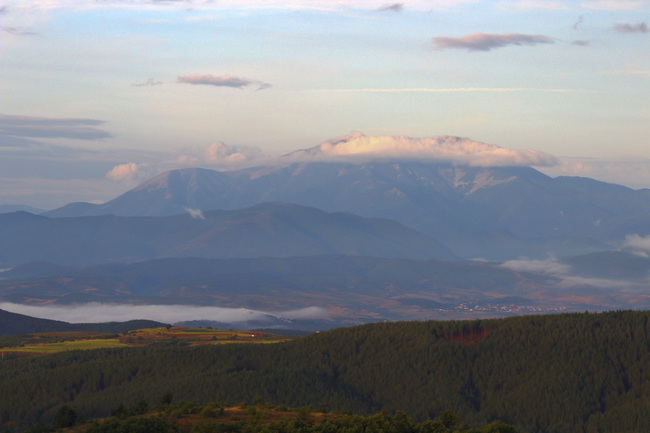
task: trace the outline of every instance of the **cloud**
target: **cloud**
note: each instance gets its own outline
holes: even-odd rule
[[[317,307],[311,307],[295,310],[276,312],[266,312],[242,308],[225,308],[210,306],[172,305],[136,305],[87,303],[89,304],[39,306],[9,303],[0,303],[0,309],[30,316],[55,320],[60,320],[72,323],[97,323],[113,321],[125,321],[139,319],[155,320],[164,323],[174,323],[193,320],[207,320],[228,323],[245,323],[251,321],[270,321],[274,318],[279,319],[315,319],[326,318],[328,314],[324,309]]]
[[[97,140],[111,137],[111,134],[105,131],[94,127],[105,123],[104,121],[91,119],[61,118],[52,118],[21,116],[0,114],[0,138],[4,136],[25,137],[56,138],[69,138],[83,140]]]
[[[613,27],[614,30],[621,33],[648,33],[648,27],[645,21],[637,24],[623,23],[616,23]]]
[[[379,8],[378,11],[386,11],[399,12],[403,11],[404,7],[404,3],[393,3]]]
[[[350,93],[435,93],[453,93],[486,92],[492,93],[513,92],[549,92],[553,93],[574,92],[586,92],[583,90],[561,88],[525,88],[521,87],[507,88],[491,88],[471,87],[469,88],[354,88],[332,89],[317,89],[311,90],[317,92]]]
[[[229,146],[221,142],[214,142],[207,147],[204,152],[204,158],[206,162],[216,165],[240,165],[248,162],[254,159],[260,155],[260,151],[256,148],[245,146]]]
[[[124,0],[59,0],[55,1],[41,0],[31,0],[27,3],[22,0],[14,0],[15,8],[23,7],[32,10],[46,11],[65,8],[71,10],[106,9],[118,9],[163,10],[175,9],[180,10],[248,10],[269,9],[292,10],[313,10],[330,12],[347,11],[351,9],[366,10],[376,10],[386,5],[386,0],[350,0],[344,1],[322,0],[275,0],[271,2],[267,0],[218,0]],[[410,9],[425,11],[436,9],[449,9],[466,4],[477,3],[481,0],[409,0],[408,4]]]
[[[465,138],[446,136],[419,138],[414,138],[402,136],[366,136],[361,133],[357,132],[351,135],[334,138],[310,149],[296,151],[283,156],[290,160],[336,160],[350,162],[362,162],[379,159],[404,160],[425,160],[475,166],[506,166],[553,165],[558,162],[555,157],[547,153],[531,150],[512,150],[495,145],[478,142]]]
[[[118,165],[112,168],[106,175],[107,178],[112,180],[119,181],[131,181],[138,175],[139,169],[139,165],[132,162]]]
[[[635,286],[640,282],[633,281],[615,280],[604,278],[599,278],[587,277],[571,274],[572,269],[571,266],[560,262],[555,258],[551,258],[544,260],[535,260],[521,259],[506,261],[499,266],[517,272],[525,272],[535,274],[540,274],[559,279],[558,286],[564,288],[579,287],[610,288],[615,288]],[[645,287],[645,281],[641,283]]]
[[[556,11],[563,11],[571,9],[563,1],[549,0],[518,0],[514,1],[502,1],[496,4],[501,9],[507,10],[512,9],[526,11],[535,11],[539,10]]]
[[[559,262],[554,258],[543,260],[536,260],[520,259],[507,261],[501,264],[500,266],[507,269],[518,272],[522,272],[537,273],[555,275],[564,275],[568,274],[570,270],[570,266]]]
[[[554,166],[541,168],[540,170],[551,177],[562,176],[574,176],[587,177],[605,182],[614,183],[627,186],[631,188],[647,188],[650,183],[650,160],[644,158],[624,159],[603,159],[571,157],[563,157],[561,163]]]
[[[31,30],[27,29],[23,27],[9,26],[0,26],[0,30],[6,33],[16,36],[33,36],[37,35],[37,33]]]
[[[161,85],[162,83],[161,81],[157,81],[153,78],[149,78],[145,81],[141,82],[137,82],[131,85],[134,87],[145,87]]]
[[[643,9],[644,5],[644,0],[590,0],[588,1],[583,1],[579,5],[587,9],[607,11],[632,11],[639,10]]]
[[[636,234],[626,236],[624,247],[645,252],[650,252],[650,236],[643,237]]]
[[[575,40],[571,42],[571,45],[580,46],[589,46],[590,44],[590,42],[585,40]]]
[[[494,48],[499,48],[511,45],[528,45],[533,46],[539,44],[553,44],[555,39],[542,35],[512,34],[494,34],[477,33],[456,38],[448,37],[435,37],[431,39],[431,43],[434,50],[457,49],[466,49],[469,51],[489,51]]]
[[[203,213],[200,209],[196,209],[188,208],[186,207],[185,209],[193,219],[198,219],[205,220],[205,217]]]
[[[259,90],[263,90],[272,87],[271,84],[266,83],[256,80],[251,80],[244,78],[235,77],[230,75],[215,76],[211,75],[198,75],[179,76],[177,78],[177,83],[182,83],[196,85],[204,85],[220,87],[224,87],[237,88],[241,89],[250,85],[257,85]]]
[[[572,28],[575,30],[577,30],[579,25],[582,23],[583,23],[584,19],[583,15],[580,15],[577,21],[573,24]]]

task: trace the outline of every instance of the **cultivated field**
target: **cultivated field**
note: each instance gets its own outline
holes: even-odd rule
[[[209,329],[209,328],[162,327],[136,330],[118,334],[71,332],[41,333],[31,334],[12,339],[12,345],[6,345],[0,348],[3,357],[9,354],[28,356],[37,356],[73,350],[87,350],[108,348],[139,347],[157,343],[178,344],[193,346],[212,344],[257,343],[274,343],[287,340],[290,338],[263,332]]]

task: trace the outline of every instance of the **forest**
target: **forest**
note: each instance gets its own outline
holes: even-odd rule
[[[39,422],[50,423],[65,404],[87,419],[109,416],[118,406],[131,407],[141,402],[153,406],[168,391],[177,399],[202,404],[215,401],[232,403],[261,401],[298,407],[310,406],[321,411],[344,411],[361,415],[401,411],[418,423],[433,420],[446,411],[453,411],[467,428],[480,428],[499,420],[524,433],[551,432],[650,432],[650,312],[614,311],[603,313],[574,313],[466,321],[391,322],[370,324],[317,333],[283,343],[189,347],[173,340],[138,348],[74,351],[28,359],[4,357],[0,363],[0,395],[13,397],[0,399],[0,425],[7,429],[26,429]]]

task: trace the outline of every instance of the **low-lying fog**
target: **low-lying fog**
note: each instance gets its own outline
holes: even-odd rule
[[[210,306],[172,305],[144,305],[110,304],[93,303],[69,305],[30,305],[10,303],[0,303],[0,309],[33,317],[64,321],[71,323],[87,323],[120,322],[138,319],[146,319],[166,323],[174,323],[186,321],[203,320],[228,323],[262,322],[286,319],[290,320],[301,319],[324,319],[328,315],[325,309],[318,307],[310,307],[294,310],[278,312],[265,312],[242,308],[225,308]]]

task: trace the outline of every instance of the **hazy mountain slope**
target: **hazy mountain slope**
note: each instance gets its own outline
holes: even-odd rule
[[[592,252],[605,249],[603,243],[621,241],[627,233],[650,234],[650,190],[636,190],[583,178],[565,177],[551,178],[530,167],[470,167],[405,161],[353,164],[319,162],[297,163],[282,167],[261,167],[225,172],[196,169],[174,170],[160,175],[104,205],[75,204],[46,213],[51,216],[72,216],[93,214],[140,215],[166,215],[185,212],[187,208],[212,209],[234,209],[268,201],[281,201],[316,207],[328,211],[349,211],[362,216],[389,218],[432,236],[466,257],[482,256],[494,259],[505,259],[524,255],[545,257],[549,252],[558,255]]]
[[[313,208],[279,203],[268,203],[245,209],[229,211],[212,211],[199,215],[184,214],[165,217],[120,217],[108,215],[95,217],[51,218],[24,213],[0,214],[1,262],[17,264],[41,260],[63,265],[134,261],[163,257],[278,257],[329,254],[364,255],[384,257],[431,258],[451,259],[455,257],[447,248],[427,236],[392,221],[363,218],[347,213],[327,213]]]
[[[0,213],[6,213],[22,211],[28,212],[36,214],[40,213],[45,212],[45,210],[36,208],[26,205],[20,205],[2,204],[0,207]]]

